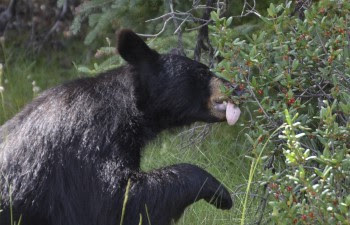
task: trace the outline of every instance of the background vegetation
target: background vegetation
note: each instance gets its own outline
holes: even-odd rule
[[[147,37],[150,45],[161,52],[167,52],[174,48],[179,52],[211,65],[216,74],[239,86],[245,95],[231,100],[240,105],[244,113],[238,124],[232,128],[223,123],[210,126],[199,124],[179,130],[165,132],[144,151],[142,167],[145,171],[180,162],[190,162],[203,167],[224,183],[232,193],[235,205],[231,211],[221,211],[203,202],[192,205],[176,224],[350,224],[350,121],[350,2],[343,0],[257,1],[165,1],[156,0],[148,1],[116,1],[98,0],[84,1],[62,0],[49,2],[37,0],[17,5],[13,16],[2,27],[3,15],[11,4],[5,4],[0,14],[0,64],[0,89],[2,104],[0,115],[1,124],[10,118],[42,90],[78,76],[94,76],[100,72],[117,66],[122,63],[114,49],[114,32],[121,27],[130,27]],[[221,90],[230,96],[231,90]]]

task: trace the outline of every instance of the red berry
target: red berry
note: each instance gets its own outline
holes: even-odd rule
[[[291,104],[295,103],[295,100],[296,99],[292,98],[288,100],[288,105],[293,105]]]
[[[271,189],[277,189],[278,188],[278,184],[274,183],[270,183],[270,185],[269,185]]]
[[[252,64],[252,61],[248,60],[247,62],[246,60],[246,64],[245,62],[246,66],[250,67],[251,65],[252,67],[253,62]]]
[[[307,221],[307,217],[304,213],[301,217],[301,219],[305,221],[306,219]]]
[[[258,92],[259,95],[263,95],[263,90],[259,89]]]
[[[294,189],[290,186],[287,186],[287,191],[290,192]]]
[[[264,138],[263,136],[262,136],[258,138],[258,142],[261,143],[263,142]]]
[[[314,217],[314,216],[313,212],[309,212],[308,216],[313,219]]]
[[[333,56],[330,56],[328,59],[328,63],[332,64],[330,63],[332,63],[334,59]]]
[[[240,90],[242,90],[246,87],[245,86],[244,84],[240,84],[239,87]]]
[[[342,34],[345,34],[345,30],[340,28],[339,30],[338,28],[338,32]]]

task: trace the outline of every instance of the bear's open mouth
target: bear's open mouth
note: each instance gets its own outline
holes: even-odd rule
[[[239,107],[223,98],[220,98],[214,101],[214,109],[222,113],[226,113],[226,119],[228,124],[230,125],[234,125],[238,120],[241,112]]]
[[[213,77],[210,82],[210,91],[211,93],[208,106],[211,112],[211,114],[221,121],[225,119],[226,119],[228,124],[230,125],[234,125],[238,120],[241,112],[239,108],[239,107],[232,102],[230,98],[222,94],[221,87],[226,84],[220,79],[215,77]]]

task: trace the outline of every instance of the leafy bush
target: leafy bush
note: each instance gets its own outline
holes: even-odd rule
[[[303,20],[292,16],[292,4],[270,5],[267,18],[258,14],[263,21],[265,29],[242,40],[236,37],[240,35],[233,29],[229,28],[232,18],[219,18],[217,12],[211,13],[215,24],[211,26],[212,40],[217,50],[216,55],[223,58],[215,69],[216,74],[238,85],[246,93],[241,97],[231,97],[235,103],[249,102],[248,113],[252,119],[245,125],[250,128],[246,135],[251,144],[251,150],[248,156],[259,173],[259,179],[268,194],[271,219],[272,224],[350,224],[350,2],[346,0],[323,0],[316,3],[305,12]],[[229,94],[232,90],[224,89]],[[245,216],[243,211],[242,222]]]
[[[82,22],[86,19],[88,19],[89,30],[85,39],[85,44],[90,44],[101,34],[105,35],[107,31],[119,29],[121,27],[132,27],[141,32],[147,29],[153,30],[155,28],[148,25],[148,28],[144,22],[146,20],[155,17],[159,12],[163,10],[163,1],[159,0],[151,0],[147,1],[137,0],[132,1],[126,0],[113,1],[103,0],[93,0],[89,1],[84,1],[77,7],[75,12],[76,14],[71,28],[73,33],[77,33],[81,28]]]

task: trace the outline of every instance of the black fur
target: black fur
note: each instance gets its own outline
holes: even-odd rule
[[[212,76],[207,67],[182,56],[170,55],[161,55],[150,49],[139,37],[129,30],[123,30],[119,36],[118,50],[123,58],[130,64],[92,78],[81,79],[47,90],[0,128],[0,181],[1,207],[4,211],[0,213],[0,224],[10,224],[10,204],[16,220],[22,215],[22,224],[43,225],[115,225],[120,223],[123,202],[128,179],[131,183],[124,221],[125,225],[139,224],[141,213],[144,225],[166,225],[179,218],[186,207],[197,200],[204,199],[222,209],[228,209],[233,205],[229,193],[215,178],[201,168],[188,164],[180,164],[146,173],[140,171],[140,153],[145,144],[164,129],[189,124],[195,121],[215,122],[219,120],[209,114],[207,104],[210,95],[209,82]]]

